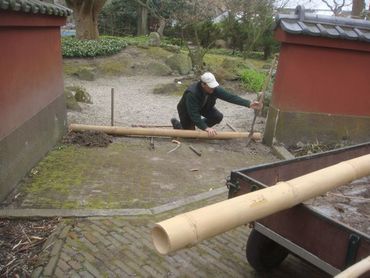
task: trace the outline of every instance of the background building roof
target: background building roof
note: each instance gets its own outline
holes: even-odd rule
[[[280,26],[285,32],[293,34],[300,34],[340,39],[355,40],[359,41],[370,42],[370,21],[341,17],[330,16],[306,13],[303,6],[297,6],[294,14],[278,14],[276,21],[276,27]]]
[[[69,9],[61,5],[57,4],[53,4],[36,0],[0,0],[0,10],[8,10],[18,12],[22,12],[36,14],[41,14],[55,16],[62,16],[66,17],[72,14],[72,10]]]

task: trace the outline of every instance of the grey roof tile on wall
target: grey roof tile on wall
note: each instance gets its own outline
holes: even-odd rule
[[[62,16],[66,17],[72,14],[72,10],[69,9],[61,5],[57,4],[53,4],[36,0],[0,0],[0,10],[8,10],[18,12],[22,12],[36,14],[41,14],[55,16]]]
[[[370,42],[370,21],[349,18],[320,15],[310,13],[306,13],[303,6],[297,6],[294,14],[279,14],[276,20],[276,27],[280,26],[285,32],[293,34],[299,34],[324,37]]]

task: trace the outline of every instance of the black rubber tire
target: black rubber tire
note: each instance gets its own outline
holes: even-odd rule
[[[263,272],[271,270],[276,267],[280,265],[290,252],[287,249],[260,233],[254,229],[251,232],[247,242],[246,252],[246,256],[249,263],[256,271]]]

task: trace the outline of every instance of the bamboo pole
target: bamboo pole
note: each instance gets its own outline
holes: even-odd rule
[[[156,224],[152,231],[152,237],[155,248],[161,254],[165,254],[189,246],[193,245],[203,240],[217,235],[239,226],[265,217],[272,214],[292,207],[304,201],[325,193],[336,187],[347,184],[352,181],[362,177],[370,175],[370,154],[353,159],[348,160],[320,170],[298,177],[288,181],[279,182],[275,185],[195,210],[181,214]]]
[[[71,124],[68,128],[72,131],[100,131],[111,135],[144,136],[154,136],[173,137],[192,138],[215,139],[224,139],[247,138],[250,133],[244,132],[218,132],[217,135],[209,137],[207,132],[199,130],[186,130],[172,129],[150,128],[132,128],[128,127],[106,126],[85,125],[79,124]],[[262,138],[261,133],[253,133],[253,140],[261,140]]]
[[[363,274],[370,272],[370,256],[369,256],[364,259],[353,265],[342,272],[335,276],[335,278],[355,278],[359,277]]]

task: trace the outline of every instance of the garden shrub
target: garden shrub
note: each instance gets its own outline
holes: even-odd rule
[[[63,57],[70,57],[68,58],[77,57],[86,57],[107,56],[115,54],[119,52],[128,45],[125,40],[119,37],[101,36],[99,40],[79,40],[73,37],[62,37],[62,51]]]
[[[246,69],[241,72],[241,78],[243,85],[247,91],[252,92],[258,92],[262,90],[266,78],[265,74],[252,69]]]
[[[136,46],[143,45],[147,45],[148,43],[148,36],[125,36],[125,41],[126,41],[128,45],[132,45]]]

